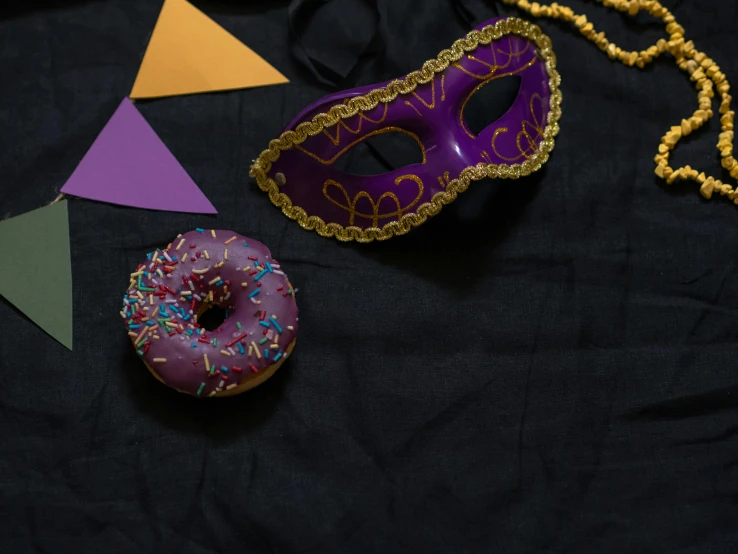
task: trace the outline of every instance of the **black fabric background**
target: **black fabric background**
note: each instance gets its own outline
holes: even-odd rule
[[[669,58],[642,72],[615,64],[577,34],[554,22],[539,22],[553,40],[563,81],[563,119],[553,156],[542,172],[524,180],[478,183],[437,217],[407,236],[372,245],[343,244],[306,232],[280,214],[247,176],[250,162],[301,108],[333,89],[397,77],[416,68],[484,18],[519,12],[493,1],[324,2],[323,8],[275,2],[202,2],[195,4],[291,78],[290,85],[137,103],[142,113],[220,212],[218,218],[128,209],[80,200],[69,201],[75,308],[75,352],[58,345],[4,301],[0,306],[0,551],[9,553],[414,552],[465,553],[735,553],[738,549],[738,287],[737,283],[738,211],[726,200],[703,201],[694,185],[663,187],[654,176],[652,159],[662,133],[696,108],[696,94]],[[294,356],[268,383],[244,395],[219,401],[196,401],[158,385],[136,357],[117,314],[128,274],[147,251],[196,226],[229,228],[267,243],[299,289],[302,328]],[[132,85],[161,3],[141,0],[103,0],[94,2],[14,3],[0,18],[0,215],[19,215],[51,200]],[[715,59],[732,82],[738,82],[735,29],[738,13],[734,2],[665,0],[697,45]],[[640,16],[635,24],[590,2],[572,2],[622,46],[644,47],[662,35],[659,26]],[[719,175],[716,124],[678,148],[675,160]]]

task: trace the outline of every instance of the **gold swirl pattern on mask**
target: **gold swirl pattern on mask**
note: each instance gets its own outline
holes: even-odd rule
[[[433,110],[436,105],[436,79],[434,78],[431,82],[431,99],[430,103],[425,100],[415,91],[412,92],[412,95],[419,100],[422,105],[429,110]],[[441,101],[445,101],[445,74],[442,74],[440,79]],[[405,101],[404,104],[410,107],[422,118],[422,112],[410,101]]]
[[[354,135],[358,135],[362,129],[363,122],[366,121],[372,124],[380,124],[386,119],[388,111],[389,104],[385,104],[383,114],[379,119],[373,119],[360,112],[357,114],[359,119],[357,128],[353,129],[345,122],[343,120],[339,120],[336,129],[335,137],[329,133],[327,129],[323,129],[323,133],[327,136],[335,146],[339,145],[341,137],[341,129],[343,128]],[[344,105],[349,101],[348,99],[344,100]]]
[[[446,187],[450,181],[450,175],[448,171],[445,171],[443,175],[444,176],[439,176],[437,177],[439,184],[442,188]]]
[[[486,74],[479,75],[472,72],[459,63],[452,64],[455,68],[459,69],[466,74],[476,79],[487,81],[491,77],[496,75],[497,71],[507,68],[515,58],[520,57],[528,51],[530,46],[530,42],[525,42],[525,47],[519,51],[513,51],[512,43],[508,38],[508,43],[509,51],[505,51],[499,48],[495,49],[494,45],[490,43],[490,48],[493,58],[493,63],[489,63],[475,57],[471,54],[467,54],[467,59],[485,66],[488,70]],[[422,105],[429,110],[433,110],[436,105],[436,79],[431,80],[431,101],[427,102],[415,90],[411,93]],[[445,101],[445,74],[442,74],[440,79],[441,89],[441,101]],[[403,103],[412,108],[422,118],[422,112],[414,103],[408,100]],[[503,64],[498,64],[495,52],[508,56],[507,61]],[[527,65],[515,71],[498,77],[508,76],[522,71],[531,65],[535,61],[534,57]],[[469,133],[463,122],[461,123],[468,135]]]
[[[491,82],[506,77],[521,73],[533,65],[537,60],[534,56],[528,63],[515,70],[504,73],[495,74],[479,83],[467,96],[463,101],[459,113],[459,122],[466,135],[475,140],[476,136],[468,129],[464,120],[464,111],[468,102],[477,91]]]
[[[333,105],[326,113],[317,114],[311,121],[300,122],[294,130],[285,131],[276,139],[272,140],[251,166],[250,175],[255,178],[260,189],[267,193],[271,202],[289,218],[295,220],[303,229],[313,231],[324,237],[333,237],[343,242],[354,241],[366,243],[405,234],[437,214],[466,190],[472,182],[488,178],[519,178],[539,170],[548,160],[558,133],[562,99],[560,88],[561,79],[556,67],[556,62],[550,38],[536,25],[515,17],[510,17],[471,32],[454,42],[450,48],[441,51],[436,58],[425,62],[422,68],[362,96],[353,97],[344,104]],[[415,212],[404,213],[397,221],[391,221],[380,227],[362,228],[355,226],[344,226],[334,222],[325,222],[321,217],[308,214],[302,207],[295,205],[287,194],[283,193],[275,180],[268,175],[273,163],[279,159],[282,151],[289,150],[341,121],[375,109],[379,103],[389,103],[401,95],[408,95],[420,85],[429,83],[435,75],[443,72],[452,64],[459,61],[467,53],[509,34],[514,34],[534,42],[544,63],[551,93],[544,136],[537,152],[520,164],[496,164],[480,162],[461,171],[459,176],[450,181],[445,190],[435,193],[430,201],[418,205]]]
[[[513,43],[508,36],[508,46],[509,50],[505,51],[499,48],[495,48],[495,44],[490,44],[490,50],[492,54],[492,63],[487,62],[476,57],[471,54],[467,54],[466,59],[487,67],[487,72],[483,74],[474,73],[471,69],[465,67],[459,62],[453,64],[454,67],[460,70],[469,76],[479,80],[485,80],[493,76],[499,71],[507,68],[512,63],[513,59],[517,58],[528,52],[530,46],[530,42],[525,41],[525,46],[522,50],[514,51],[512,47]],[[507,56],[507,61],[503,64],[498,63],[497,57],[497,53]]]
[[[380,219],[399,218],[419,202],[424,190],[423,182],[418,176],[410,174],[395,178],[395,186],[406,180],[414,181],[418,187],[418,193],[415,199],[406,206],[402,207],[399,199],[396,194],[390,191],[385,192],[375,201],[367,191],[360,191],[351,199],[348,193],[341,184],[331,179],[326,180],[323,187],[323,193],[326,199],[335,205],[349,213],[349,225],[353,225],[356,217],[367,219],[371,219],[373,227],[377,227]],[[382,203],[386,198],[395,203],[396,211],[380,214],[379,210]],[[361,212],[357,208],[357,204],[362,199],[366,199],[372,209],[372,213]],[[345,204],[334,199],[329,193],[330,188],[338,189],[342,194],[345,200]]]
[[[536,93],[531,96],[529,104],[530,116],[533,121],[523,120],[521,124],[521,129],[516,136],[516,145],[520,154],[512,158],[502,155],[498,150],[496,143],[498,136],[509,131],[507,128],[500,128],[496,129],[491,140],[491,146],[492,150],[497,157],[508,162],[515,162],[524,158],[529,159],[538,149],[536,141],[544,136],[544,130],[542,126],[545,113],[545,109],[542,98]],[[534,103],[537,99],[541,114],[539,118],[534,107]],[[523,139],[525,140],[525,145],[520,145]]]
[[[333,165],[335,161],[353,147],[374,136],[390,132],[399,132],[407,135],[414,139],[421,151],[422,155],[422,164],[425,164],[427,159],[426,150],[421,140],[415,133],[399,127],[391,126],[379,129],[368,133],[364,136],[357,139],[350,143],[329,159],[324,159],[299,145],[295,145],[296,149],[311,157],[324,165]]]

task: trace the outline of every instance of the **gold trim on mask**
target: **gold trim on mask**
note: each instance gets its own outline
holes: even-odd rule
[[[410,73],[403,79],[394,80],[384,87],[350,99],[345,103],[334,105],[325,113],[318,114],[310,121],[301,122],[294,130],[285,131],[265,149],[251,167],[250,175],[255,178],[259,187],[268,194],[272,203],[281,209],[285,215],[307,230],[313,230],[325,237],[334,237],[341,241],[370,242],[374,240],[383,240],[406,233],[440,212],[444,205],[451,203],[474,182],[486,178],[518,178],[539,170],[548,158],[559,130],[558,122],[561,116],[560,76],[555,67],[555,59],[550,40],[538,26],[520,19],[511,17],[472,31],[463,38],[454,42],[450,49],[443,50],[436,59],[427,61],[420,70]],[[400,95],[410,94],[420,85],[428,83],[467,53],[511,33],[535,42],[549,77],[550,107],[542,140],[537,151],[519,165],[480,163],[463,169],[457,178],[450,180],[445,189],[434,194],[430,201],[419,205],[416,211],[399,215],[397,220],[378,227],[379,216],[370,215],[375,226],[364,229],[353,225],[345,226],[333,222],[326,223],[321,217],[308,215],[304,209],[294,205],[288,195],[281,192],[275,180],[267,176],[273,164],[279,159],[281,151],[289,150],[304,142],[308,138],[357,115],[373,110],[381,103],[389,104]],[[398,213],[407,210],[398,207]]]
[[[467,59],[480,64],[488,68],[488,73],[479,75],[464,67],[458,61],[452,65],[471,77],[480,80],[485,80],[494,75],[499,70],[505,69],[511,64],[513,59],[521,56],[529,50],[530,43],[526,41],[525,46],[522,50],[515,52],[512,51],[512,47],[508,53],[500,48],[495,49],[493,44],[489,44],[493,62],[491,64],[475,57],[471,54],[467,54]],[[508,56],[507,61],[501,66],[497,60],[497,53]],[[509,39],[507,44],[511,46]]]
[[[359,119],[359,123],[356,130],[350,128],[343,120],[339,120],[337,125],[335,138],[329,133],[327,129],[323,129],[323,133],[328,137],[335,146],[338,146],[340,142],[340,132],[341,128],[345,128],[349,132],[357,136],[361,132],[364,119],[370,123],[375,124],[382,123],[386,118],[389,105],[385,103],[385,108],[383,114],[380,118],[375,120],[368,117],[362,113],[358,113]]]
[[[436,82],[435,78],[431,82],[431,102],[429,103],[424,100],[417,92],[413,91],[412,95],[420,101],[422,105],[429,110],[433,110],[436,105]],[[442,95],[441,101],[445,101],[445,89],[444,91],[445,73],[440,78]],[[422,117],[421,111],[410,101],[403,102],[408,106],[414,109],[417,114]]]

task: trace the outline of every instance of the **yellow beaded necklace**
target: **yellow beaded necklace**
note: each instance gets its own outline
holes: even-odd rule
[[[644,67],[661,54],[668,51],[673,55],[679,68],[688,73],[698,92],[699,108],[687,119],[683,119],[680,125],[671,127],[662,138],[655,157],[656,175],[671,184],[677,179],[693,180],[700,184],[700,192],[708,200],[714,192],[726,195],[738,206],[738,192],[734,188],[687,165],[676,169],[669,166],[669,155],[680,139],[698,129],[713,117],[712,102],[715,86],[720,97],[721,131],[717,145],[721,155],[723,168],[729,171],[732,178],[738,179],[738,164],[733,156],[733,130],[734,112],[730,106],[732,100],[729,83],[717,64],[705,54],[695,49],[693,41],[685,41],[683,27],[677,23],[672,13],[655,0],[596,0],[607,7],[635,16],[641,9],[662,20],[669,36],[669,40],[660,39],[656,44],[643,51],[626,51],[607,40],[603,32],[597,33],[585,16],[574,13],[572,9],[555,3],[544,5],[526,0],[502,0],[508,4],[514,5],[535,17],[545,17],[572,22],[587,39],[593,42],[612,59],[616,59],[628,66]]]

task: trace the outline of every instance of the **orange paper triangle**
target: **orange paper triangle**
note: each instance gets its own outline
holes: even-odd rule
[[[165,0],[130,95],[132,99],[163,97],[280,84],[289,82],[282,74],[202,12],[184,0]]]

